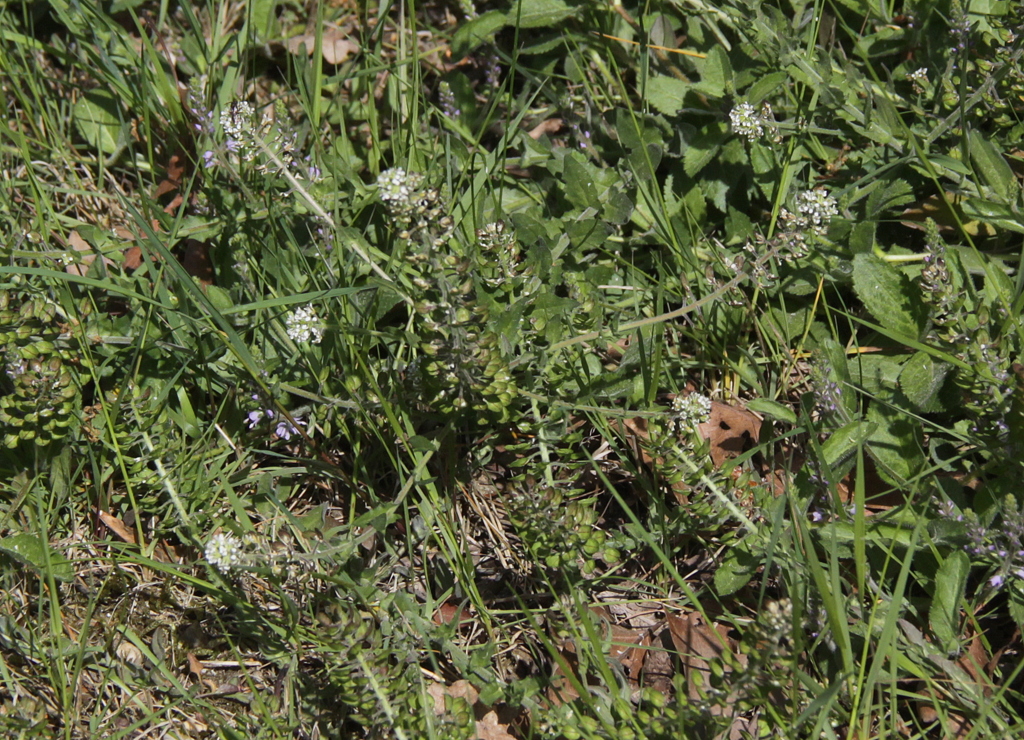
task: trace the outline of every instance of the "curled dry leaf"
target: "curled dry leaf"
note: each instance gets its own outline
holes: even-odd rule
[[[321,40],[322,46],[321,51],[323,60],[329,64],[334,65],[341,64],[361,50],[358,43],[352,40],[348,32],[338,28],[324,28]],[[304,45],[306,55],[312,55],[314,51],[316,38],[314,33],[308,31],[307,33],[287,39],[285,46],[290,53],[298,54]]]
[[[688,698],[694,701],[702,701],[712,676],[712,663],[718,661],[726,675],[731,674],[734,665],[744,669],[748,664],[747,656],[740,652],[738,641],[729,636],[729,627],[721,623],[709,624],[699,612],[695,611],[680,615],[668,615],[667,619],[670,636],[680,659],[680,666],[686,680]],[[711,704],[710,711],[714,715],[732,718],[728,740],[739,740],[744,737],[749,737],[756,726],[756,719],[737,714],[734,703],[737,697],[729,696],[724,702]]]
[[[449,601],[441,605],[435,612],[432,617],[435,624],[449,624],[456,623],[461,626],[472,623],[473,619],[471,612],[467,607],[459,605]]]
[[[563,126],[563,122],[561,118],[549,118],[538,124],[528,132],[528,135],[535,140],[546,134],[554,134],[561,130]]]
[[[202,680],[204,669],[202,662],[191,652],[187,652],[187,656],[189,668],[189,672],[196,677],[196,679]]]
[[[144,657],[140,649],[132,643],[126,640],[122,640],[117,646],[115,651],[119,659],[136,666],[142,666],[144,663]]]
[[[103,510],[98,510],[97,516],[103,523],[117,538],[126,543],[132,544],[136,543],[135,533],[127,527],[124,524],[119,518]]]
[[[547,690],[548,701],[555,706],[573,701],[580,696],[572,679],[566,672],[563,666],[567,666],[570,673],[579,680],[578,672],[579,662],[574,643],[570,640],[566,640],[559,651],[562,661],[558,661]]]

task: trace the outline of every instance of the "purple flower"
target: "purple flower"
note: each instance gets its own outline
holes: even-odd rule
[[[203,163],[205,168],[209,169],[215,165],[215,155],[212,150],[208,150],[203,153]]]
[[[279,421],[275,430],[275,434],[280,438],[287,441],[295,434],[299,434],[298,428],[294,426],[286,420]],[[301,426],[305,426],[305,423],[299,419],[295,419],[296,423]]]
[[[269,419],[273,419],[276,415],[274,409],[264,409],[266,410],[257,409],[248,413],[247,416],[248,421],[247,424],[249,429],[255,428],[264,418]]]
[[[1005,576],[998,574],[993,576],[989,580],[989,584],[994,588],[1001,588],[1005,581]]]

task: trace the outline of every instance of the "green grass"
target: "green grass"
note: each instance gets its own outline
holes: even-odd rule
[[[600,3],[557,0],[463,4],[84,3],[55,0],[0,8],[0,87],[8,117],[0,135],[0,339],[5,367],[0,415],[0,729],[10,738],[857,738],[1017,738],[1024,730],[1019,628],[1024,622],[1024,389],[1021,255],[1024,85],[1020,2]]]

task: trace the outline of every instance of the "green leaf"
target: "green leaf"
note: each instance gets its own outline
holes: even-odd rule
[[[1008,597],[1009,612],[1011,617],[1020,628],[1024,628],[1024,586],[1019,579],[1013,579],[1008,587]]]
[[[614,224],[623,224],[628,222],[632,215],[634,208],[634,203],[625,192],[617,188],[611,188],[603,198],[604,204],[604,209],[602,215],[603,219],[608,222]]]
[[[844,347],[831,336],[825,336],[819,342],[819,350],[828,370],[830,370],[834,380],[840,385],[842,396],[842,404],[851,419],[859,415],[859,401],[855,392],[850,387],[854,380],[853,374],[858,368],[860,357],[857,364],[853,364],[848,361]]]
[[[979,130],[972,130],[969,138],[971,159],[975,167],[976,176],[980,176],[981,180],[1006,204],[1015,201],[1019,187],[1016,178],[1001,151],[987,138]]]
[[[712,126],[694,138],[690,144],[685,150],[683,160],[685,173],[691,177],[700,172],[715,156],[719,151],[727,133],[723,125],[718,127]]]
[[[904,180],[896,179],[886,182],[883,187],[878,187],[872,190],[867,199],[866,214],[869,218],[879,218],[884,215],[885,211],[904,205],[913,201],[915,197],[912,187]]]
[[[125,144],[124,125],[121,118],[118,100],[112,93],[104,90],[93,90],[83,94],[74,105],[72,115],[79,132],[89,145],[106,155],[110,155],[118,151]]]
[[[277,0],[251,0],[248,5],[249,13],[249,22],[246,28],[250,34],[243,33],[243,38],[249,38],[254,30],[254,40],[258,43],[266,41],[273,35],[276,22],[276,12]]]
[[[995,203],[990,200],[973,197],[966,197],[961,200],[959,204],[962,210],[964,220],[968,223],[977,221],[1017,233],[1024,233],[1024,221],[1014,205]]]
[[[857,223],[854,227],[849,238],[850,251],[855,254],[868,253],[872,251],[875,243],[875,234],[877,226],[877,222],[873,220],[867,220]]]
[[[508,14],[509,22],[513,24],[518,24],[519,28],[527,29],[551,26],[566,18],[575,14],[576,10],[568,5],[562,0],[520,0],[514,4]]]
[[[919,351],[915,353],[903,367],[899,376],[899,384],[902,391],[907,397],[921,412],[932,412],[940,410],[937,406],[937,395],[944,384],[951,369],[950,364],[938,362],[928,353]]]
[[[453,54],[456,58],[464,57],[477,47],[482,44],[493,40],[494,34],[508,24],[508,17],[503,13],[496,10],[490,10],[460,25],[454,35],[451,42]]]
[[[573,221],[565,224],[566,233],[569,237],[573,247],[581,253],[597,248],[606,241],[609,231],[605,223],[596,219],[586,219],[579,221]]]
[[[734,593],[745,586],[752,578],[761,564],[761,559],[748,551],[741,542],[739,546],[733,547],[728,550],[720,566],[715,572],[713,579],[716,593],[720,598]]]
[[[860,536],[854,523],[847,521],[833,521],[812,529],[811,533],[815,540],[825,547],[835,547],[841,557],[853,557],[856,542]],[[914,527],[869,520],[863,539],[868,543],[875,544],[891,551],[904,550],[912,544],[914,539]]]
[[[673,115],[679,112],[684,106],[685,95],[694,87],[690,83],[665,75],[657,75],[648,80],[645,92],[646,100],[656,109],[660,112],[667,115]]]
[[[876,427],[869,437],[867,449],[878,465],[878,471],[882,478],[895,485],[901,485],[921,471],[925,463],[924,453],[920,441],[921,432],[920,425],[903,410],[881,402],[872,402],[866,414],[867,421],[875,423]]]
[[[971,176],[973,174],[968,166],[961,161],[947,155],[936,153],[927,153],[927,158],[928,162],[937,172],[941,177],[955,177],[956,175]]]
[[[572,204],[582,209],[589,208],[601,209],[601,205],[595,183],[595,178],[590,165],[581,154],[574,152],[565,157],[564,164],[564,179],[566,196]]]
[[[989,259],[985,259],[982,264],[985,275],[985,281],[983,291],[986,303],[1007,308],[1013,305],[1017,295],[1015,285],[999,264],[995,263]],[[1009,319],[1015,326],[1020,316],[1013,316]]]
[[[830,468],[836,468],[849,461],[858,447],[865,443],[876,428],[877,424],[864,421],[855,421],[847,424],[831,435],[823,444],[821,449],[823,460]]]
[[[796,415],[790,407],[768,399],[762,398],[758,398],[752,400],[747,403],[747,408],[757,413],[767,416],[795,425],[797,421]]]
[[[802,336],[807,327],[808,313],[807,308],[792,312],[786,312],[783,307],[771,306],[761,319],[765,326],[778,341],[785,343],[789,343]]]
[[[970,568],[969,556],[963,550],[953,550],[940,567],[936,575],[934,592],[929,611],[929,620],[932,632],[939,640],[945,652],[952,653],[958,648],[960,633],[960,607],[965,594],[967,578]]]
[[[921,299],[907,276],[890,264],[873,254],[856,254],[853,261],[853,279],[855,291],[868,310],[880,325],[900,337],[916,340],[922,332],[923,316]]]
[[[732,82],[732,69],[727,55],[723,47],[715,45],[704,59],[697,62],[701,79],[694,89],[710,98],[722,98],[728,91]]]
[[[49,572],[57,579],[63,581],[70,581],[74,575],[72,563],[52,548],[39,537],[28,533],[21,533],[0,539],[0,552],[20,564],[29,568],[38,575],[44,575],[47,571],[47,564],[49,564]]]
[[[748,89],[745,100],[755,106],[763,100],[771,95],[777,94],[781,87],[788,79],[788,75],[784,72],[779,71],[768,74],[761,78]]]

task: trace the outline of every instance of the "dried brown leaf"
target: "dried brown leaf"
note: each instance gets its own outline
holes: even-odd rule
[[[678,615],[667,615],[668,630],[680,660],[680,664],[686,677],[689,697],[694,700],[699,699],[704,688],[710,684],[712,661],[721,661],[725,672],[731,672],[730,663],[734,662],[744,666],[747,657],[738,651],[738,643],[728,636],[729,628],[722,624],[708,624],[700,612],[695,611]],[[725,657],[727,653],[734,657],[732,661]]]
[[[472,706],[476,705],[479,697],[479,693],[468,680],[461,679],[454,682],[447,690],[448,695],[457,698],[464,698]]]
[[[563,122],[561,118],[549,118],[536,125],[527,133],[531,138],[535,140],[546,134],[553,134],[559,132],[563,126]]]
[[[171,156],[166,169],[165,177],[158,184],[155,193],[155,198],[159,198],[169,193],[176,191],[180,188],[186,169],[187,159],[178,152]]]
[[[471,623],[473,619],[472,615],[468,608],[464,606],[460,606],[451,602],[446,602],[439,607],[434,613],[432,618],[435,624],[450,624],[454,622],[460,625]]]
[[[139,267],[142,263],[142,252],[140,247],[136,246],[133,246],[126,250],[123,266],[129,270],[133,270]]]
[[[715,467],[719,467],[727,460],[738,456],[755,446],[759,440],[761,421],[753,412],[713,400],[709,420],[698,427],[702,437],[709,440],[711,444],[711,454]]]
[[[184,249],[181,260],[183,266],[190,276],[197,278],[203,286],[213,285],[214,280],[214,273],[212,261],[210,255],[210,243],[189,238],[184,241]]]
[[[653,689],[667,696],[672,692],[672,678],[677,673],[670,648],[666,641],[670,639],[666,629],[662,629],[656,636],[649,629],[643,641],[639,647],[633,649],[633,655],[629,665],[639,664],[634,672],[630,671],[630,677],[637,680],[640,686]]]
[[[479,740],[516,740],[515,737],[508,732],[508,725],[501,723],[497,711],[491,710],[476,722],[476,738]]]
[[[322,42],[321,52],[323,60],[329,64],[334,65],[341,64],[361,50],[359,44],[351,38],[348,32],[337,28],[325,28],[322,33],[321,44]],[[313,55],[315,48],[315,34],[310,32],[290,38],[285,42],[285,46],[291,54],[298,54],[304,45],[306,55]]]
[[[186,653],[189,666],[189,672],[201,681],[204,668],[202,662],[191,652]]]
[[[571,640],[566,640],[559,652],[564,662],[557,662],[547,691],[547,698],[552,704],[557,705],[573,701],[580,696],[571,678],[567,675],[563,666],[567,666],[570,672],[578,679],[578,669],[579,665],[575,647]]]
[[[120,519],[103,510],[99,510],[97,516],[110,531],[122,541],[131,544],[136,544],[136,540],[135,533],[127,527],[124,524]]]
[[[443,715],[445,711],[445,697],[447,693],[445,685],[437,682],[432,682],[427,688],[427,692],[433,699],[433,710],[436,715]]]
[[[67,265],[64,271],[69,274],[83,276],[87,273],[90,266],[96,259],[97,254],[92,247],[76,230],[72,230],[68,235],[67,242],[67,246],[79,254],[78,261]],[[102,258],[105,265],[115,265],[116,262],[105,256]]]

